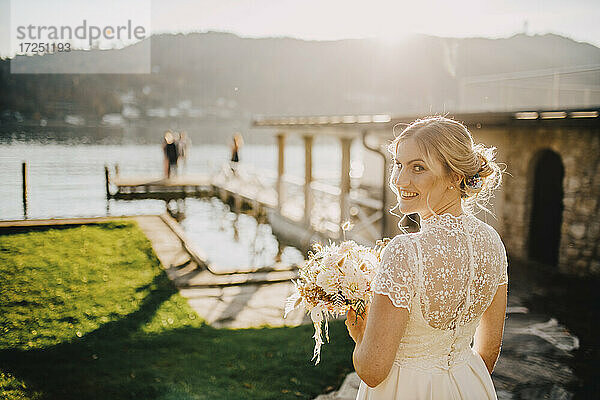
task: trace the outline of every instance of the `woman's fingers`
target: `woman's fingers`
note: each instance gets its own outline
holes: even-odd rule
[[[353,309],[349,309],[349,311],[347,313],[347,320],[353,319],[351,320],[354,320],[356,316],[356,315],[355,311]]]
[[[347,313],[347,318],[345,322],[346,325],[348,326],[352,325],[352,326],[356,325],[356,313],[353,309],[349,309]]]

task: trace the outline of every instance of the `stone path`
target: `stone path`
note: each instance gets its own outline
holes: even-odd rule
[[[145,216],[135,217],[137,223],[151,242],[155,252],[167,274],[197,314],[213,326],[219,328],[239,328],[258,327],[263,325],[278,326],[294,326],[311,321],[302,310],[295,310],[283,319],[285,299],[293,293],[293,285],[289,279],[297,277],[296,271],[291,271],[285,266],[277,266],[273,269],[237,274],[222,272],[214,274],[209,271],[201,251],[186,240],[185,235],[178,224],[168,214],[158,216]]]

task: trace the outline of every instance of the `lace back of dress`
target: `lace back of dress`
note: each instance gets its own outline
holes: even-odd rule
[[[447,214],[436,217],[425,226],[418,240],[416,239],[419,270],[417,274],[421,281],[417,283],[423,316],[430,326],[440,329],[454,329],[478,319],[489,305],[496,291],[499,277],[499,263],[494,234],[475,218],[464,215],[457,217]]]

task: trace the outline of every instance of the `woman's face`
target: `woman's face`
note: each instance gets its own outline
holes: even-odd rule
[[[437,175],[442,172],[442,166],[438,163],[434,166],[439,172],[433,171],[425,164],[423,155],[414,139],[410,138],[398,142],[396,154],[393,160],[394,164],[390,182],[397,188],[398,196],[399,210],[404,214],[418,213],[421,217],[427,218],[431,213],[430,208],[437,212],[446,209],[449,204],[456,203],[457,197],[459,202],[458,192],[449,190],[448,187],[453,184],[447,179]]]

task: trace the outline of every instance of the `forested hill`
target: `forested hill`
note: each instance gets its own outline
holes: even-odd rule
[[[120,113],[123,108],[123,93],[131,92],[129,99],[144,115],[147,108],[176,107],[183,101],[190,107],[201,110],[195,114],[198,118],[220,118],[246,121],[254,114],[278,115],[287,114],[387,113],[398,114],[451,111],[459,107],[476,110],[500,108],[506,105],[507,89],[493,84],[480,87],[461,87],[462,78],[485,75],[600,64],[600,48],[553,34],[531,36],[519,34],[506,39],[488,39],[476,38],[458,39],[416,35],[392,44],[369,39],[329,41],[309,41],[287,38],[243,38],[227,33],[156,34],[150,37],[152,74],[10,74],[9,60],[0,60],[0,110],[15,110],[28,117],[64,118],[64,114],[80,114],[90,120],[108,113]],[[139,44],[120,50],[77,51],[29,58],[28,63],[88,63],[110,65],[119,54],[139,51]],[[551,87],[551,80],[539,78],[514,85],[513,100],[517,104],[542,104],[550,100],[546,90]],[[600,84],[598,71],[591,73],[572,74],[561,80],[561,85],[577,88]],[[567,104],[583,103],[581,90],[560,97]],[[462,91],[463,104],[459,104]]]

